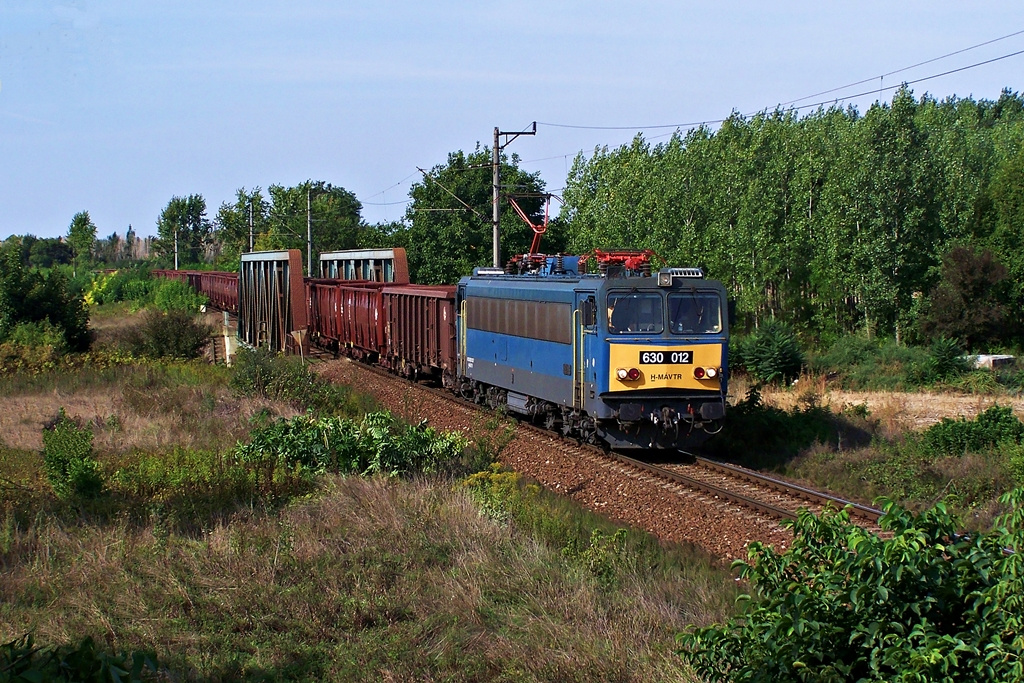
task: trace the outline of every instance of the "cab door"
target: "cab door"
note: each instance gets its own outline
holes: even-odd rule
[[[575,302],[573,316],[573,406],[585,410],[588,400],[594,398],[597,384],[596,369],[596,353],[598,344],[597,325],[597,304],[595,291],[575,291]]]

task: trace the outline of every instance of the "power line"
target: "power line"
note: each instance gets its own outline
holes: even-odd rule
[[[792,100],[781,104],[783,107],[812,98],[868,83],[877,79],[881,79],[953,56],[1010,38],[1024,33],[1024,29],[1009,34],[952,52],[886,73],[842,86]]]
[[[888,86],[884,88],[873,88],[867,91],[810,104],[790,108],[797,111],[820,106],[836,101],[856,98],[885,90],[893,90],[905,85],[910,85],[923,82],[992,63],[1023,54],[1024,50],[1020,50],[993,58],[917,79],[906,81],[894,86]],[[587,130],[654,130],[670,128],[690,128],[710,124],[724,123],[727,119],[710,119],[683,123],[643,126],[589,126],[543,122],[537,124],[552,127]],[[834,92],[850,86],[844,86],[826,92]],[[896,73],[914,67],[907,67],[890,73]],[[873,78],[858,82],[858,84],[873,81]],[[941,59],[941,57],[921,63],[922,64]],[[1021,31],[1002,38],[1024,33]],[[746,114],[742,116],[750,116],[754,114]],[[970,48],[965,48],[962,52]]]
[[[834,102],[838,101],[838,99],[852,99],[863,96],[886,90],[892,90],[930,80],[984,65],[1019,55],[1024,54],[1024,50],[1020,50],[1015,52],[966,66],[925,77],[908,81],[904,81],[897,85],[889,86],[882,88],[876,88],[840,98],[818,102],[813,104],[792,107],[791,110],[798,110],[817,107]]]
[[[413,200],[408,199],[400,201],[392,202],[360,202],[364,205],[379,206],[390,206],[410,203]]]

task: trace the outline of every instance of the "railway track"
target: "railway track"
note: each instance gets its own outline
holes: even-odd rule
[[[829,505],[837,509],[847,508],[852,518],[868,528],[876,528],[881,511],[738,466],[697,456],[692,463],[672,464],[656,464],[568,439],[524,421],[517,421],[517,429],[539,439],[538,444],[551,444],[560,449],[569,449],[586,454],[596,461],[616,464],[626,476],[654,477],[671,490],[685,489],[715,503],[731,505],[775,521],[795,519],[800,508],[807,508],[818,514]],[[481,406],[458,397],[442,389],[408,381],[373,366],[356,364],[360,369],[373,374],[388,382],[400,382],[426,393],[433,399],[476,412],[484,410]]]

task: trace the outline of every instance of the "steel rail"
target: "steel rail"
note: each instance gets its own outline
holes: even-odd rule
[[[884,511],[860,504],[753,471],[739,466],[698,456],[694,456],[697,463],[709,469],[751,482],[761,486],[813,502],[822,505],[837,505],[839,509],[850,509],[851,513],[861,517],[873,523],[877,523]]]

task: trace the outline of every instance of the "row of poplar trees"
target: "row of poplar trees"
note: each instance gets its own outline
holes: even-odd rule
[[[898,338],[920,333],[920,319],[943,302],[942,286],[972,287],[1005,317],[1024,303],[1024,99],[1006,90],[997,101],[950,98],[940,102],[926,95],[918,101],[905,87],[888,103],[874,105],[862,116],[853,108],[830,107],[802,117],[781,110],[747,118],[734,114],[715,131],[703,126],[654,145],[637,136],[630,144],[576,157],[564,194],[569,248],[576,250],[612,246],[653,249],[671,265],[698,265],[727,284],[748,326],[779,318],[806,332],[828,338],[864,328]],[[1013,325],[998,325],[993,341]]]

